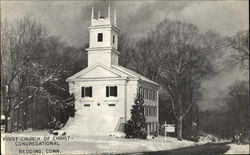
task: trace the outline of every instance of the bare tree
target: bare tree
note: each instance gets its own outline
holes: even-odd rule
[[[154,81],[155,81],[159,80],[160,72],[161,74],[162,70],[161,66],[164,60],[164,51],[162,47],[165,45],[161,42],[158,41],[160,41],[159,36],[156,32],[149,32],[146,37],[143,38],[137,41],[135,45],[134,49],[132,52],[132,61],[131,63],[133,67],[132,68],[137,72],[141,74]]]
[[[132,55],[133,60],[132,62],[134,70],[154,81],[161,83],[163,87],[165,87],[170,97],[172,109],[176,120],[178,139],[182,139],[183,119],[189,112],[193,105],[197,102],[197,98],[201,96],[201,83],[203,80],[211,75],[215,74],[215,69],[213,66],[211,61],[214,56],[216,50],[218,50],[218,46],[224,46],[225,43],[218,44],[220,36],[215,33],[210,31],[204,34],[199,33],[199,30],[194,25],[177,21],[166,20],[165,20],[156,27],[156,29],[148,33],[146,37],[143,38],[136,43],[135,49]],[[213,51],[211,53],[211,46],[214,45]]]
[[[248,121],[249,117],[249,82],[245,81],[235,81],[232,85],[228,87],[227,94],[224,99],[225,103],[227,104],[228,110],[228,114],[230,122],[230,127],[229,129],[231,130],[235,133],[239,132],[244,134],[246,137],[246,135],[248,132],[250,126]]]
[[[163,56],[164,60],[161,65],[162,72],[160,74],[160,81],[167,90],[170,96],[172,108],[174,115],[176,119],[177,131],[178,139],[182,140],[183,120],[197,100],[197,98],[201,96],[201,83],[203,79],[214,73],[214,69],[211,63],[212,53],[205,51],[201,51],[200,49],[205,47],[202,41],[204,41],[206,37],[200,34],[195,26],[190,24],[178,22],[173,22],[166,20],[157,27],[155,33],[158,33],[158,37],[157,42],[164,54]]]
[[[248,69],[249,69],[249,31],[244,31],[246,32],[239,32],[232,40],[232,46],[236,51],[237,49],[238,53],[233,55],[233,57],[236,63],[240,63],[243,68]]]
[[[32,104],[36,104],[36,101],[32,102],[30,101],[38,92],[43,93],[49,95],[43,87],[44,83],[55,80],[59,73],[61,69],[59,68],[54,68],[46,70],[44,64],[44,57],[47,51],[45,47],[45,43],[48,36],[47,31],[39,24],[27,18],[19,19],[15,24],[10,25],[6,22],[2,23],[4,28],[1,34],[5,39],[1,43],[1,54],[6,58],[2,60],[2,65],[5,66],[5,71],[2,71],[1,84],[1,95],[3,99],[2,105],[4,114],[8,120],[6,125],[6,129],[10,132],[12,131],[12,127],[13,119],[15,111],[18,113],[17,117],[17,126],[19,126],[19,118],[20,108],[23,108],[22,114],[23,116],[24,128],[26,128],[27,112],[27,104],[31,102]]]
[[[127,37],[127,35],[128,34],[124,33],[120,35],[119,34],[118,48],[118,52],[119,50],[121,54],[120,55],[119,61],[119,65],[126,67],[129,65],[132,59],[131,56],[132,58],[132,53],[133,49],[130,41]]]

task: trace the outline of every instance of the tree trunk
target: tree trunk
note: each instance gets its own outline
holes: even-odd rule
[[[18,110],[17,115],[17,131],[19,131],[19,119],[20,111],[20,107],[16,110]]]
[[[39,128],[38,127],[38,123],[37,125],[38,120],[37,116],[38,112],[37,111],[37,96],[35,96],[35,117],[34,115],[35,121],[35,129]]]
[[[7,132],[11,133],[12,131],[13,124],[13,120],[14,110],[12,109],[10,109],[9,118],[8,120],[8,117],[6,121],[8,122],[7,125]]]
[[[23,122],[23,129],[26,130],[27,128],[27,104],[22,105],[24,106],[23,117],[24,115]]]
[[[178,140],[182,140],[182,136],[183,124],[183,118],[182,117],[178,117],[177,120],[177,138]]]
[[[8,132],[8,119],[9,115],[8,112],[5,112],[4,117],[5,115],[5,132]]]

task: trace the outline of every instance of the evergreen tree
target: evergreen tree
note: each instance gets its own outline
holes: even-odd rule
[[[134,102],[135,103],[132,107],[131,112],[131,118],[126,124],[125,128],[126,138],[134,138],[145,139],[147,138],[146,125],[146,119],[144,115],[143,107],[144,101],[142,95],[138,94]]]

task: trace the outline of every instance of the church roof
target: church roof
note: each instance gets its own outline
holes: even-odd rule
[[[155,82],[137,73],[136,72],[122,66],[115,66],[113,65],[111,66],[122,71],[124,71],[134,76],[135,77],[136,77],[142,80],[143,81],[144,81],[155,84],[156,85],[160,85]]]
[[[66,80],[67,82],[74,81],[78,79],[88,79],[107,78],[122,78],[126,77],[131,78],[137,78],[143,81],[154,84],[159,86],[159,84],[131,70],[121,66],[117,66],[113,65],[110,67],[108,67],[102,64],[97,64],[90,67],[88,67],[73,75]],[[97,72],[93,74],[90,73],[93,72]]]

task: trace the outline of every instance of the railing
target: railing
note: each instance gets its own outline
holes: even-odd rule
[[[115,131],[124,131],[125,127],[125,121],[124,117],[120,117],[116,126]],[[123,130],[123,128],[124,128],[124,129]]]

